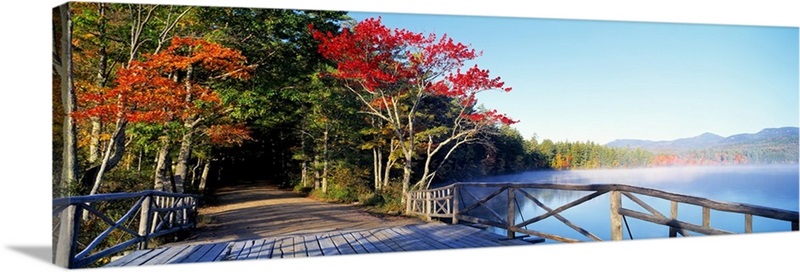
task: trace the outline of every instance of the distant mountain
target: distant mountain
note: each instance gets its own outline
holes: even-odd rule
[[[733,135],[724,139],[721,143],[726,145],[731,144],[739,144],[768,141],[777,141],[786,140],[797,139],[800,131],[797,127],[785,127],[781,128],[770,128],[764,129],[759,132],[755,134],[739,134]]]
[[[796,127],[784,127],[780,128],[767,128],[753,134],[746,133],[733,135],[729,137],[724,137],[711,133],[705,133],[694,137],[678,139],[670,141],[654,141],[630,139],[625,139],[615,140],[607,144],[608,147],[618,147],[639,148],[652,151],[680,151],[704,149],[749,146],[761,146],[768,145],[772,146],[795,145],[795,151],[800,132],[800,128]]]

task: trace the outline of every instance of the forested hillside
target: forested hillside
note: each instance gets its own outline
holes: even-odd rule
[[[666,141],[616,140],[606,145],[610,147],[639,148],[653,153],[657,155],[654,159],[653,165],[709,164],[757,164],[798,163],[798,137],[799,131],[797,127],[783,127],[781,128],[767,128],[755,133],[745,133],[724,137],[710,133],[705,133],[696,137]]]

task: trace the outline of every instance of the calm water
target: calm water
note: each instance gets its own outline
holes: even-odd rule
[[[478,182],[521,182],[542,183],[603,184],[616,183],[658,189],[670,192],[706,198],[719,201],[745,203],[794,211],[798,211],[798,186],[800,179],[798,172],[798,165],[771,165],[767,166],[679,167],[639,169],[589,170],[567,171],[538,171],[479,179]],[[604,240],[610,238],[609,194],[604,195],[562,212],[561,215]],[[525,189],[553,210],[591,192]],[[628,226],[634,239],[655,238],[668,237],[668,227],[627,217]],[[744,233],[744,215],[711,210],[711,227],[739,233]],[[550,218],[527,226],[531,229],[585,241],[589,239],[573,230],[551,216]],[[791,223],[755,216],[753,220],[753,232],[765,232],[789,231]],[[516,223],[547,212],[517,193],[518,204],[522,214],[517,215]],[[702,207],[679,203],[678,220],[701,225]],[[637,195],[641,199],[665,215],[669,216],[669,202],[661,199]],[[487,203],[505,217],[505,197]],[[623,207],[646,213],[648,212],[623,196]],[[469,188],[468,190],[480,198],[490,193],[492,189]],[[487,211],[475,210],[485,218],[495,218]],[[623,222],[623,234],[626,239],[630,239],[627,229]],[[461,201],[475,203],[469,197]],[[493,229],[498,233],[505,234],[503,230]]]

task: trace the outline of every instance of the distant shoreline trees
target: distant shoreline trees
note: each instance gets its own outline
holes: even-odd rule
[[[486,176],[533,170],[567,170],[590,169],[631,168],[671,166],[712,165],[782,164],[798,164],[797,147],[797,137],[792,140],[755,142],[750,144],[743,144],[693,149],[673,150],[649,150],[642,148],[610,147],[589,141],[583,142],[554,142],[548,139],[540,140],[536,135],[526,140],[513,128],[505,126],[500,128],[499,136],[490,139],[497,150],[472,150],[473,160],[479,160],[485,164],[482,170],[473,170],[471,175]]]

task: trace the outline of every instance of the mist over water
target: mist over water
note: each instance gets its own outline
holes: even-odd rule
[[[800,178],[798,164],[788,165],[721,166],[667,167],[655,168],[557,171],[533,171],[516,174],[475,179],[469,182],[560,183],[558,184],[622,184],[657,189],[669,192],[706,198],[717,201],[743,203],[794,211],[798,211],[798,201]],[[606,194],[565,211],[560,214],[606,241],[610,236],[610,225],[609,198]],[[632,235],[635,239],[667,237],[668,227],[631,218],[627,218],[630,235],[623,226],[625,239]],[[541,190],[525,189],[552,209],[586,195],[591,192],[556,190]],[[744,233],[743,214],[711,210],[711,227],[738,233]],[[529,228],[581,240],[589,240],[555,219],[551,217],[529,226]],[[753,223],[754,232],[790,231],[790,226],[788,222],[759,217],[755,216]],[[518,197],[518,208],[522,213],[517,215],[517,222],[521,222],[546,212],[531,201]],[[680,203],[678,219],[699,225],[702,219],[702,207]],[[663,214],[669,216],[669,201],[651,197],[636,195]],[[496,211],[504,211],[505,198],[487,203]],[[647,211],[623,197],[623,207],[647,213]],[[491,189],[467,188],[474,194],[479,197],[489,194]],[[477,212],[491,217],[487,210]],[[505,230],[493,229],[503,235]]]
[[[707,198],[720,201],[735,202],[766,206],[797,211],[800,179],[799,165],[750,165],[748,166],[700,166],[623,169],[583,170],[557,171],[532,171],[515,174],[489,177],[472,180],[472,182],[502,182],[581,184],[623,184],[657,189],[677,193]]]

